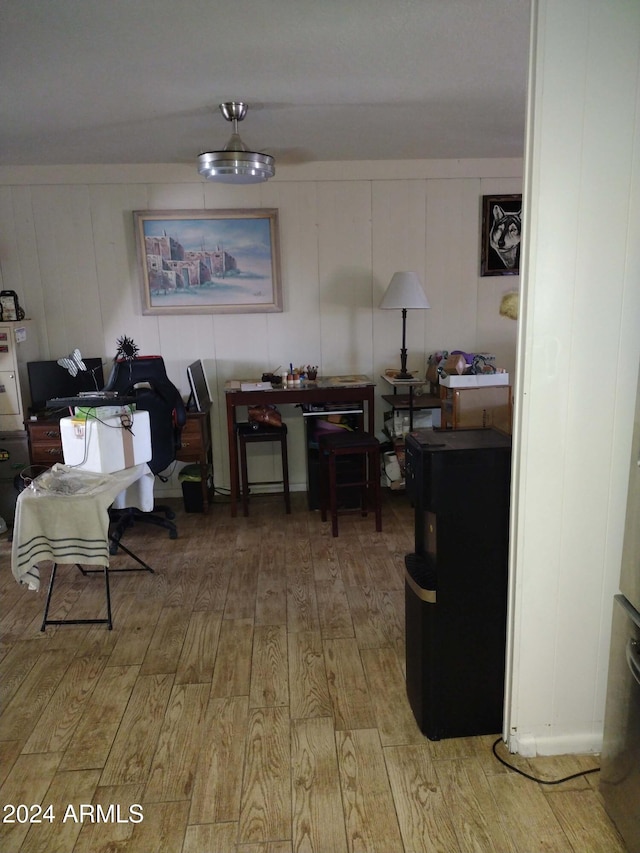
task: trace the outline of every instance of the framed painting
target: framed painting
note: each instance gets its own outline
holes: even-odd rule
[[[488,195],[482,197],[481,262],[481,276],[519,275],[522,208],[522,194],[511,195]]]
[[[277,209],[231,209],[224,210],[134,211],[134,218],[143,314],[176,314],[282,312],[278,220]]]

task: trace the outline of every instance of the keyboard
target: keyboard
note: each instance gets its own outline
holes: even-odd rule
[[[46,401],[47,408],[52,409],[56,409],[72,407],[92,407],[121,405],[134,403],[137,399],[133,396],[122,396],[115,394],[107,396],[105,394],[91,395],[86,395],[52,398]]]

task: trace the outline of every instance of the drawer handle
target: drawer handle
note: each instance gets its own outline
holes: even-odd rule
[[[58,438],[61,436],[60,435],[59,431],[50,430],[52,431],[46,431],[46,436],[50,438]]]
[[[51,448],[46,451],[49,455],[55,455],[59,456],[63,454],[62,453],[61,449],[55,448]]]

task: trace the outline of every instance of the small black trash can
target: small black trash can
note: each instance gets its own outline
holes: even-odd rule
[[[202,513],[204,510],[201,471],[199,464],[186,465],[180,472],[179,479],[181,484],[185,511],[189,513]],[[208,473],[207,487],[210,488],[210,474]]]

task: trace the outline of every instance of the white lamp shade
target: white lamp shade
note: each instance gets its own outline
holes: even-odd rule
[[[418,274],[410,271],[403,271],[394,273],[380,304],[380,309],[429,309],[430,305],[427,299]]]

